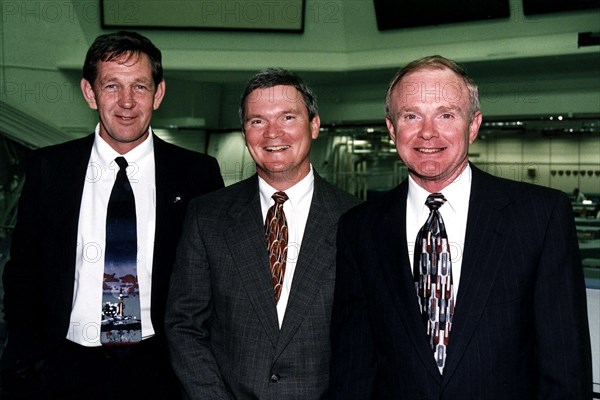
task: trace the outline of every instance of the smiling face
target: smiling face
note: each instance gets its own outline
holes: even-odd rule
[[[82,78],[81,87],[84,97],[90,108],[98,110],[100,121],[100,136],[114,149],[121,154],[125,154],[145,140],[149,134],[149,126],[153,110],[158,109],[163,98],[165,89],[164,80],[157,86],[153,83],[151,66],[148,56],[141,52],[139,56],[134,54],[128,54],[109,62],[99,61],[97,79],[93,84]]]
[[[461,174],[468,163],[468,147],[476,139],[481,120],[481,112],[476,112],[472,115],[470,106],[469,93],[466,85],[462,79],[449,69],[422,69],[404,76],[394,89],[390,106],[390,117],[386,118],[386,122],[390,136],[402,161],[406,164],[412,177],[422,187],[430,192],[439,192]]]
[[[310,121],[308,115],[308,111],[301,94],[294,86],[278,85],[273,87],[257,89],[251,92],[245,103],[245,115],[243,123],[245,141],[250,154],[256,163],[258,175],[277,190],[285,190],[297,183],[310,172],[310,151],[312,140],[318,138],[320,122],[318,114]]]

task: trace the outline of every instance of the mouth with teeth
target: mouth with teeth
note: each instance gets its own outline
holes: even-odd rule
[[[419,152],[427,154],[431,154],[440,152],[444,150],[446,148],[417,148],[416,150]]]
[[[291,146],[286,145],[283,145],[279,146],[271,146],[265,147],[265,150],[269,152],[273,152],[282,151],[287,149]]]
[[[136,119],[136,117],[132,116],[128,116],[118,115],[116,116],[118,120],[120,123],[127,124],[133,123]]]

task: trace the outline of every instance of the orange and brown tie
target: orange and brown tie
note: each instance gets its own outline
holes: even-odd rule
[[[265,224],[265,232],[267,243],[267,248],[269,255],[270,266],[274,290],[275,302],[277,303],[281,294],[286,265],[288,238],[288,230],[287,221],[283,209],[283,204],[289,197],[283,192],[275,192],[272,197],[276,203],[268,209]]]

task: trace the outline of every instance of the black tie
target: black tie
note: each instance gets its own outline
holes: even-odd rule
[[[132,188],[126,174],[127,162],[124,157],[118,157],[114,160],[120,166],[110,197],[107,210],[104,276],[101,336],[101,341],[103,345],[136,343],[141,341],[141,322],[138,279],[137,274],[137,237],[135,200]]]

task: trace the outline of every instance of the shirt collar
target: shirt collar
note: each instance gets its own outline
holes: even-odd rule
[[[471,182],[472,176],[472,171],[468,163],[466,167],[454,181],[444,188],[441,192],[447,200],[447,208],[451,208],[455,212],[460,212],[467,209],[470,195]],[[407,200],[409,208],[412,204],[414,208],[422,210],[425,206],[425,202],[430,193],[417,184],[409,174],[409,187]]]
[[[311,164],[309,173],[300,181],[293,186],[284,191],[288,197],[289,206],[294,207],[298,205],[302,199],[306,197],[314,187],[314,175],[312,166]],[[274,193],[278,191],[270,185],[263,179],[259,175],[259,190],[262,204],[268,208],[273,201],[271,198]]]
[[[153,131],[149,126],[149,135],[143,142],[128,152],[121,155],[108,144],[105,140],[101,138],[99,133],[100,129],[100,124],[98,123],[95,130],[95,137],[93,149],[101,163],[108,165],[116,158],[120,156],[125,157],[128,163],[138,163],[153,153]]]

